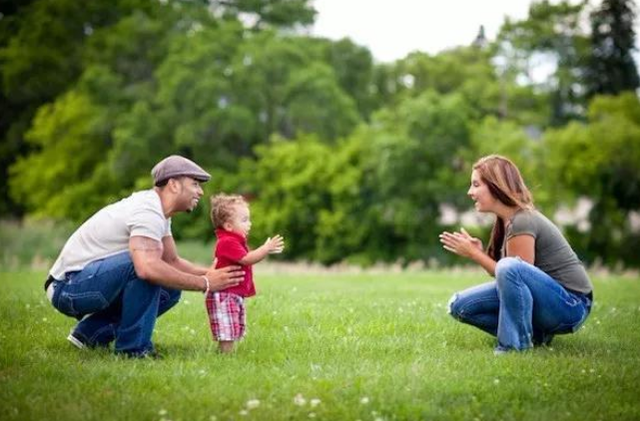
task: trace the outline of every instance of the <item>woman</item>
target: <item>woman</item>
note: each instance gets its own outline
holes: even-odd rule
[[[583,324],[590,312],[593,299],[591,282],[583,266],[570,246],[557,227],[534,207],[532,197],[524,182],[518,169],[509,159],[494,154],[482,158],[474,165],[468,194],[474,202],[477,212],[493,213],[496,217],[489,244],[485,253],[479,239],[472,237],[462,228],[460,232],[442,232],[440,240],[446,250],[471,259],[483,267],[496,280],[454,294],[449,305],[449,312],[454,318],[482,329],[498,338],[495,354],[525,350],[535,345],[548,345],[555,334],[573,333]]]

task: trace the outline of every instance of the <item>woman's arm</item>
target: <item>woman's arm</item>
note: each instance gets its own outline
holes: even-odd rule
[[[506,243],[506,255],[510,257],[519,257],[523,260],[533,265],[535,260],[535,239],[532,235],[526,234],[519,234],[508,239]]]
[[[470,236],[463,227],[460,232],[443,232],[440,236],[440,240],[443,245],[443,248],[458,255],[471,259],[485,269],[489,275],[494,276],[495,272],[496,261],[493,259],[483,251],[482,242],[477,238]]]

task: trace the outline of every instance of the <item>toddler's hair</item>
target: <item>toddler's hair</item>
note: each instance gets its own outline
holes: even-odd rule
[[[244,197],[239,195],[228,195],[223,193],[211,197],[210,200],[211,212],[210,214],[211,220],[215,228],[222,228],[225,222],[227,222],[232,216],[234,211],[234,207],[238,205],[243,205],[248,206],[248,204]]]

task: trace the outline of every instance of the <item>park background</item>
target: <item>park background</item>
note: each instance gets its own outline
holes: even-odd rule
[[[316,17],[310,0],[99,0],[1,0],[0,5],[0,327],[0,420],[145,420],[320,419],[331,420],[639,420],[640,281],[640,111],[636,57],[636,5],[633,1],[570,2],[532,2],[526,18],[505,20],[496,36],[489,39],[480,27],[468,44],[434,53],[416,51],[391,62],[377,62],[367,48],[349,39],[323,39],[308,30]],[[42,292],[43,279],[67,237],[80,222],[106,204],[151,185],[150,169],[158,160],[174,152],[193,158],[213,174],[205,195],[220,191],[244,193],[252,202],[254,247],[276,231],[287,237],[287,252],[255,266],[259,294],[248,302],[249,334],[232,357],[216,356],[200,293],[186,292],[172,313],[159,319],[153,339],[164,360],[123,361],[108,350],[77,350],[64,340],[75,321],[53,310]],[[586,324],[577,334],[557,336],[550,346],[495,359],[495,339],[448,316],[445,306],[452,293],[487,280],[487,275],[439,247],[439,232],[461,226],[486,240],[491,222],[474,212],[466,193],[473,161],[489,152],[508,155],[520,166],[540,208],[558,223],[589,268],[595,287],[595,306]],[[213,237],[205,199],[194,214],[174,217],[173,226],[181,255],[203,263],[209,262]]]
[[[368,266],[376,263],[450,265],[462,262],[441,249],[437,234],[462,225],[485,240],[491,221],[475,215],[466,194],[472,162],[489,152],[507,155],[520,166],[539,207],[559,224],[587,265],[617,269],[640,267],[640,106],[637,95],[638,73],[634,59],[636,7],[634,1],[570,2],[532,2],[526,19],[505,19],[495,39],[487,39],[481,27],[470,43],[433,54],[417,51],[393,62],[376,62],[368,49],[348,39],[332,40],[312,35],[309,30],[316,13],[310,0],[149,1],[135,0],[79,2],[68,0],[3,1],[0,22],[0,162],[0,211],[4,267],[51,263],[70,230],[101,207],[137,190],[150,187],[150,168],[164,156],[176,153],[192,158],[214,175],[206,187],[206,197],[220,191],[241,193],[251,199],[254,226],[251,240],[255,245],[276,232],[287,238],[287,251],[280,259],[325,264],[343,263]],[[206,199],[193,215],[173,218],[177,241],[210,245],[213,239]]]

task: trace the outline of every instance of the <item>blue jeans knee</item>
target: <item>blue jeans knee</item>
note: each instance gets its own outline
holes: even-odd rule
[[[495,270],[495,278],[498,285],[502,284],[506,281],[512,278],[513,275],[518,275],[519,270],[524,266],[529,264],[524,261],[518,257],[506,257],[499,260],[496,265]]]

